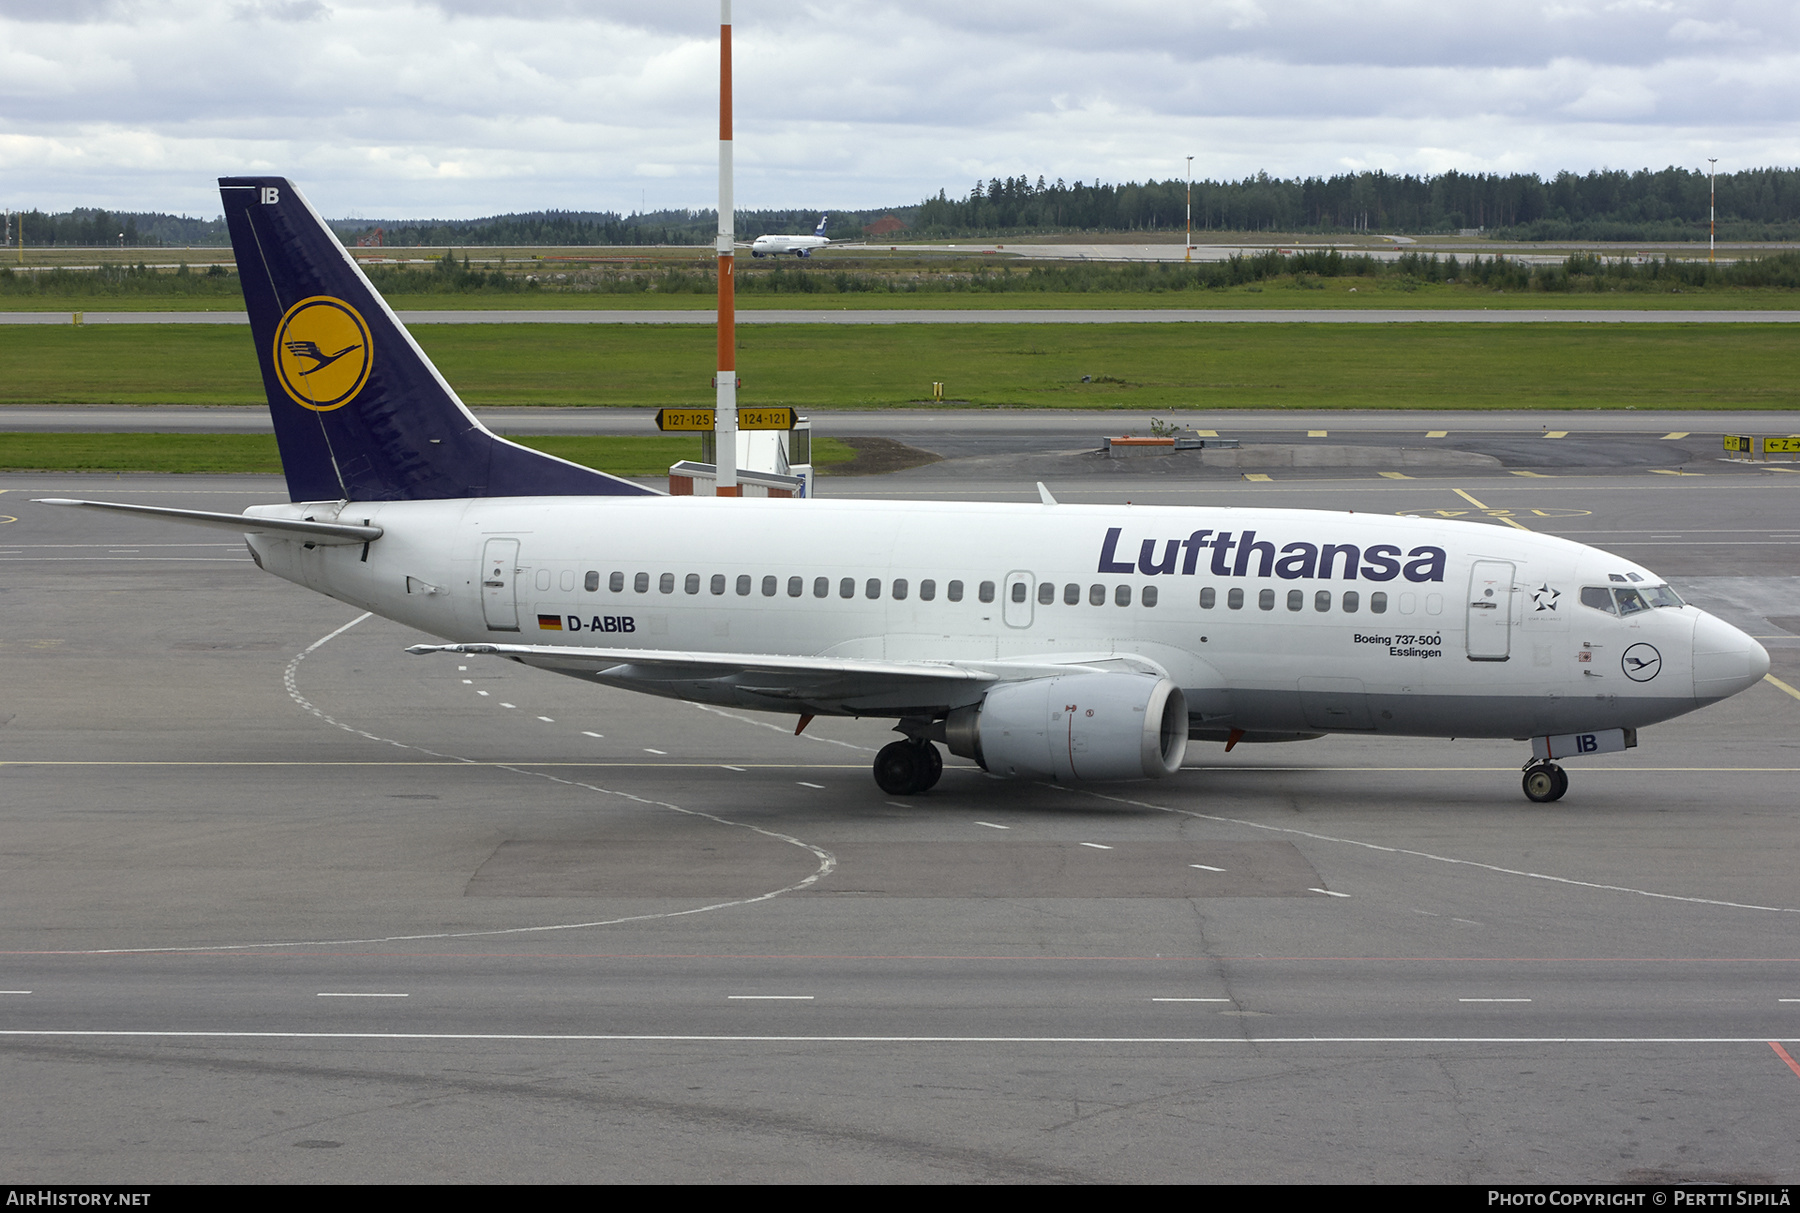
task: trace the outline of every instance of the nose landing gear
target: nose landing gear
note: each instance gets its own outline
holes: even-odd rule
[[[1522,783],[1525,796],[1534,803],[1547,803],[1560,800],[1569,788],[1569,778],[1563,768],[1553,762],[1540,762],[1535,760],[1525,768]]]
[[[874,760],[873,771],[876,782],[884,793],[899,796],[917,795],[937,784],[943,769],[942,755],[929,740],[907,739],[893,742],[881,749]]]

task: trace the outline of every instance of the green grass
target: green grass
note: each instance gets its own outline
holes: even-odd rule
[[[0,471],[115,471],[122,472],[281,473],[274,435],[156,433],[34,433],[0,432]]]
[[[1800,350],[1800,325],[1578,325],[1339,325],[1273,324],[762,326],[740,330],[741,403],[814,409],[900,406],[929,399],[932,381],[945,382],[947,402],[980,406],[1116,408],[1138,410],[1305,407],[1450,409],[1613,408],[1730,409],[1791,408],[1800,403],[1793,367]],[[708,328],[514,325],[431,325],[416,330],[421,344],[470,405],[704,406],[712,403],[713,332]],[[81,328],[0,325],[0,404],[263,404],[263,391],[247,329],[173,325]]]
[[[281,467],[274,435],[167,433],[0,433],[0,471],[94,471],[196,473],[280,473]],[[514,437],[513,441],[581,464],[622,476],[659,476],[678,460],[700,458],[699,435],[651,435],[639,436],[552,436]],[[849,461],[856,452],[838,440],[817,437],[812,448],[816,467]]]
[[[1218,290],[1175,291],[834,293],[737,296],[739,310],[875,310],[1242,309],[1669,310],[1794,310],[1800,307],[1800,292],[1771,288],[1734,288],[1593,292],[1495,291],[1464,284],[1432,283],[1407,284],[1397,279],[1347,277],[1315,280],[1304,288],[1289,277]],[[614,293],[543,291],[526,293],[396,294],[386,300],[396,311],[615,310],[712,312],[717,301],[707,294]],[[116,296],[0,295],[0,311],[71,313],[78,312],[243,311],[241,296],[120,295]]]

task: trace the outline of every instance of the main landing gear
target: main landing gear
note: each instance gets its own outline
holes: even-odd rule
[[[1568,790],[1569,782],[1567,773],[1556,763],[1534,761],[1524,769],[1522,784],[1524,793],[1528,799],[1536,803],[1546,803],[1560,800]]]
[[[873,771],[876,782],[883,792],[891,795],[904,796],[922,793],[937,784],[943,769],[943,758],[936,746],[924,739],[906,739],[891,743],[880,750],[874,760]]]

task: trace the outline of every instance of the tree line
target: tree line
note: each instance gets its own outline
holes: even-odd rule
[[[230,244],[223,217],[210,220],[153,212],[112,212],[98,208],[78,208],[62,213],[45,213],[35,209],[9,212],[7,233],[9,246],[16,246],[22,233],[25,247],[73,246],[78,247],[216,247]]]
[[[1444,173],[1430,177],[1376,171],[1282,180],[1261,173],[1236,181],[1195,180],[1191,186],[1192,224],[1199,231],[1446,233],[1473,228],[1499,239],[1700,240],[1708,233],[1709,180],[1705,172],[1671,167],[1662,170],[1562,172],[1545,179],[1532,174]],[[944,190],[918,208],[914,228],[920,234],[963,235],[1066,231],[1182,231],[1188,222],[1189,184],[1182,179],[1118,184],[1031,180],[1022,176],[977,183],[962,199],[951,199]],[[1718,234],[1735,239],[1790,239],[1800,235],[1800,169],[1758,168],[1717,176]]]
[[[1502,240],[1697,241],[1708,237],[1709,179],[1704,172],[1670,166],[1662,170],[1561,172],[1551,176],[1458,172],[1419,176],[1379,171],[1284,179],[1261,173],[1236,181],[1197,180],[1191,184],[1192,222],[1197,231],[1432,234],[1474,229]],[[919,204],[832,212],[827,234],[838,240],[861,238],[863,227],[888,214],[902,220],[911,236],[996,238],[1020,233],[1181,232],[1187,223],[1190,188],[1184,179],[1124,183],[1047,181],[1020,176],[978,182],[960,199],[943,190]],[[716,211],[684,209],[632,214],[546,210],[463,220],[337,220],[330,227],[349,245],[381,228],[383,245],[399,247],[710,245],[717,231]],[[13,240],[22,221],[26,246],[214,246],[229,244],[223,220],[81,208],[63,214],[13,213]],[[1725,239],[1800,240],[1800,169],[1754,168],[1717,176],[1718,234]],[[820,211],[788,208],[738,211],[734,221],[739,240],[770,233],[811,231]]]

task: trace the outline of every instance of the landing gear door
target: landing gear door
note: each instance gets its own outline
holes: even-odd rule
[[[489,539],[485,546],[481,577],[481,595],[484,620],[489,631],[519,631],[515,587],[520,540],[512,539]]]
[[[1513,609],[1513,589],[1514,565],[1510,562],[1479,560],[1473,564],[1469,586],[1466,633],[1468,658],[1473,661],[1507,661],[1510,656],[1510,639]]]

